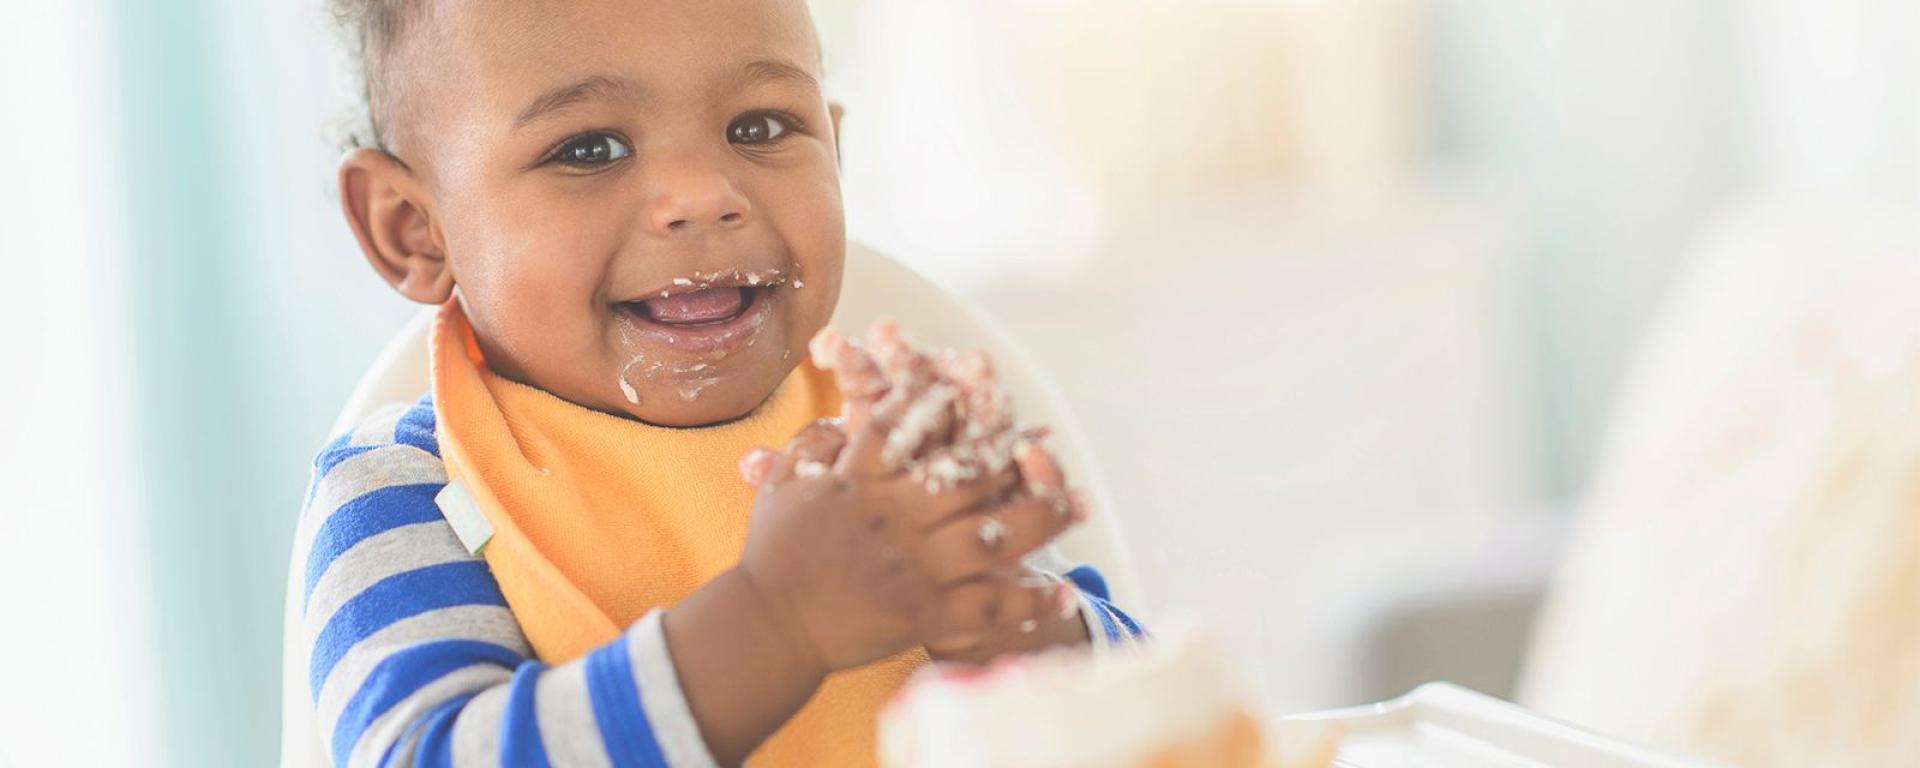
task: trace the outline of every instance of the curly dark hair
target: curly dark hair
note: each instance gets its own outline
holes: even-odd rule
[[[409,24],[418,23],[420,14],[427,12],[425,0],[326,0],[327,10],[335,22],[354,66],[356,79],[356,96],[353,108],[341,127],[339,141],[343,148],[366,147],[388,150],[393,137],[389,132],[395,117],[389,98],[397,88],[387,64]],[[814,30],[816,49],[819,49],[819,32]]]
[[[326,0],[328,10],[343,37],[357,75],[357,103],[342,132],[341,143],[347,147],[386,147],[388,138],[383,129],[389,116],[384,99],[391,88],[385,64],[417,0]]]

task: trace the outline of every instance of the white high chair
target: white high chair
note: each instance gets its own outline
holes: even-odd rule
[[[1090,493],[1097,514],[1058,541],[1059,552],[1070,562],[1092,564],[1102,572],[1118,602],[1138,601],[1133,572],[1104,482],[1067,405],[1034,364],[980,307],[937,285],[897,261],[865,247],[849,243],[841,298],[830,325],[852,336],[863,332],[872,322],[883,317],[897,320],[917,341],[941,347],[984,350],[993,356],[999,376],[1016,401],[1022,423],[1049,425],[1055,435],[1049,440],[1073,482]],[[395,403],[412,403],[429,389],[428,336],[434,310],[428,309],[409,320],[364,374],[330,432],[336,435],[352,428],[380,407]],[[283,701],[282,768],[325,768],[330,763],[321,740],[306,677],[307,650],[302,640],[297,552],[288,574],[283,631]]]

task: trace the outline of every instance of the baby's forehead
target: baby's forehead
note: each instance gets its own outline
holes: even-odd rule
[[[522,0],[481,0],[477,2],[443,3],[432,33],[439,38],[440,67],[496,79],[542,81],[581,71],[615,72],[636,79],[664,81],[652,84],[664,88],[750,60],[782,58],[817,75],[820,55],[812,23],[803,0],[575,0],[571,2],[526,2]]]
[[[389,83],[404,114],[393,118],[417,124],[449,119],[473,109],[496,114],[523,111],[530,99],[559,85],[594,77],[631,83],[661,99],[675,94],[696,98],[753,73],[744,71],[769,61],[805,73],[817,89],[822,54],[805,0],[571,0],[567,2],[516,0],[469,0],[422,5],[406,26],[404,50],[390,60]]]

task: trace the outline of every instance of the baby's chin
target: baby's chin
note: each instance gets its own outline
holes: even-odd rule
[[[626,350],[610,382],[612,410],[650,424],[675,427],[697,427],[724,423],[748,416],[770,398],[798,363],[805,350],[795,350],[784,319],[776,315],[769,318],[750,343],[724,354],[681,354],[671,350],[655,349]]]
[[[667,382],[647,382],[630,387],[632,396],[619,403],[619,410],[642,422],[667,427],[700,427],[727,423],[750,415],[769,399],[792,369],[792,365],[779,365],[777,357],[772,363],[744,366],[716,378]]]

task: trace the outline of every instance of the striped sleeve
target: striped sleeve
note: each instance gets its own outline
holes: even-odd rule
[[[1091,645],[1097,654],[1143,642],[1148,636],[1143,626],[1112,603],[1104,577],[1091,565],[1081,565],[1068,571],[1064,576],[1077,587],[1080,597],[1079,614],[1088,628]]]
[[[1079,615],[1088,630],[1091,648],[1096,655],[1145,641],[1149,636],[1144,627],[1129,615],[1114,605],[1109,588],[1103,575],[1093,565],[1072,565],[1055,545],[1048,545],[1028,555],[1024,561],[1028,567],[1063,578],[1074,584],[1079,594]]]
[[[620,637],[575,661],[551,668],[532,658],[530,646],[484,561],[467,552],[433,501],[447,480],[433,437],[432,405],[424,401],[382,412],[326,447],[315,462],[314,481],[297,532],[305,661],[318,727],[334,766],[713,766],[677,681],[656,610]]]

